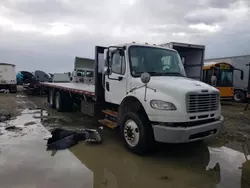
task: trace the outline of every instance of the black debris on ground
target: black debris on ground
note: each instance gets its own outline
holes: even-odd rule
[[[100,135],[96,130],[84,129],[77,132],[77,131],[68,130],[60,128],[56,128],[51,132],[52,136],[52,137],[47,140],[47,150],[63,150],[71,147],[75,145],[79,142],[82,141],[86,141],[92,143],[101,143],[102,140]]]
[[[14,126],[9,126],[5,128],[5,130],[12,131],[21,131],[22,129],[22,128]]]

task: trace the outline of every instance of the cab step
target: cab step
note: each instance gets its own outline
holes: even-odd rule
[[[117,118],[118,116],[118,112],[113,111],[108,109],[104,110],[102,112],[107,115]]]
[[[97,121],[99,122],[99,123],[108,127],[112,129],[116,128],[117,126],[118,125],[114,122],[110,120],[106,119],[102,119]]]

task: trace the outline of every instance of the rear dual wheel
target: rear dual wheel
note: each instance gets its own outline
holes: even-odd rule
[[[51,107],[51,108],[55,108],[55,96],[53,88],[52,90],[51,88],[48,92],[48,99],[47,97],[48,101],[48,102]]]
[[[49,92],[48,101],[51,107],[56,109],[59,112],[67,111],[71,111],[72,107],[72,101],[68,93],[61,91],[57,91],[55,92],[54,90],[50,90]]]
[[[62,93],[58,92],[56,92],[55,99],[55,107],[58,112],[59,112],[63,111],[64,105],[63,106],[62,95],[61,97]]]

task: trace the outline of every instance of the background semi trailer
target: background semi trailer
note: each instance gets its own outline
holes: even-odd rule
[[[176,50],[158,46],[131,43],[122,45],[106,47],[96,46],[95,51],[94,84],[78,83],[41,83],[43,86],[48,88],[48,101],[51,106],[59,111],[66,111],[71,110],[73,103],[79,106],[83,113],[98,118],[99,122],[113,129],[119,128],[126,147],[131,151],[140,154],[151,150],[155,141],[167,143],[182,143],[200,140],[217,135],[220,131],[223,125],[223,118],[221,115],[221,110],[219,92],[216,88],[199,81],[187,78],[180,56]]]
[[[0,89],[4,89],[8,90],[12,93],[16,93],[17,91],[17,83],[16,74],[15,65],[6,63],[0,63]]]
[[[204,62],[205,45],[200,45],[183,43],[173,42],[169,42],[171,43],[160,44],[160,46],[165,47],[171,48],[177,51],[179,54],[182,60],[186,73],[187,77],[190,78],[197,80],[202,80],[202,69]]]
[[[247,100],[246,99],[248,96],[248,84],[250,79],[249,72],[250,67],[248,66],[250,62],[250,55],[246,55],[242,56],[225,57],[219,58],[207,59],[206,58],[205,63],[210,62],[226,62],[230,64],[236,68],[242,70],[244,73],[243,80],[241,80],[241,72],[238,71],[234,73],[233,80],[234,96],[234,100],[238,102],[242,102]]]

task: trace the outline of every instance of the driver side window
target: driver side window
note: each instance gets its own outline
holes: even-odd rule
[[[113,73],[124,75],[125,73],[125,64],[124,57],[120,56],[119,52],[115,52],[112,57],[112,62],[111,69]]]

